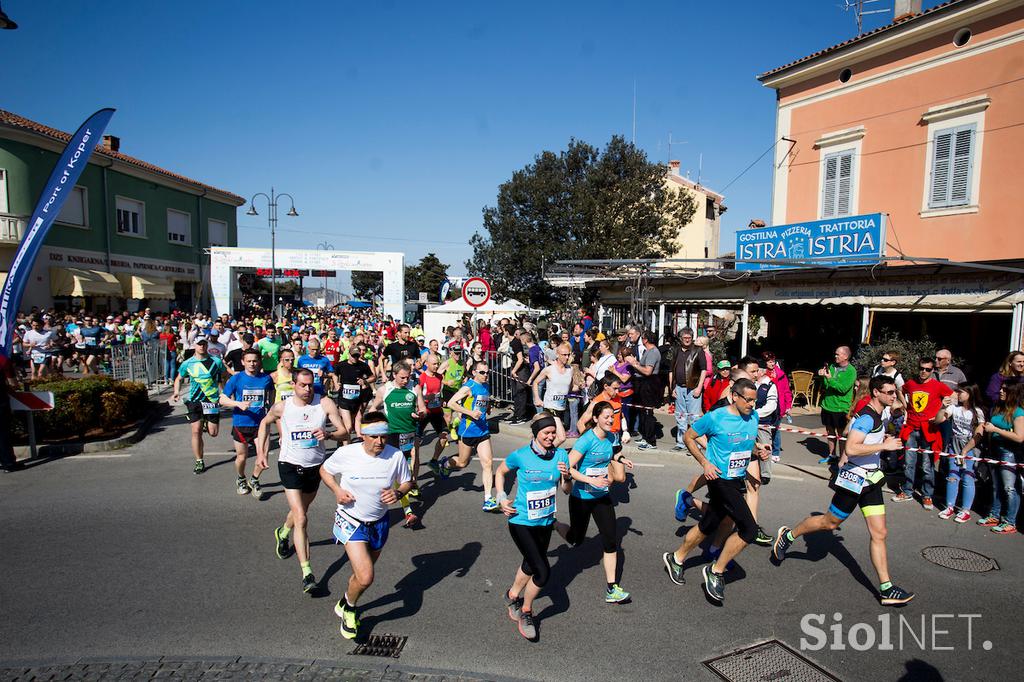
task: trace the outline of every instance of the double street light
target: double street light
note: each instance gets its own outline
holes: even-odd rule
[[[246,215],[251,216],[259,215],[254,206],[255,198],[262,196],[268,201],[268,218],[271,234],[271,284],[272,288],[271,315],[273,320],[276,315],[276,234],[278,200],[282,197],[287,197],[292,205],[286,215],[295,217],[299,215],[294,206],[294,199],[290,194],[284,193],[276,194],[273,186],[269,196],[265,193],[260,192],[253,195]]]
[[[331,251],[335,250],[334,245],[325,241],[317,244],[317,250]],[[325,307],[327,307],[327,274],[326,276],[327,269],[323,267],[323,286]]]

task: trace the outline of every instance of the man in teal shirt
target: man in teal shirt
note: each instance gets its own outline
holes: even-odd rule
[[[829,436],[828,442],[829,456],[821,459],[819,463],[825,464],[843,455],[844,449],[843,444],[837,439],[845,430],[848,415],[852,406],[852,401],[856,377],[856,368],[850,364],[851,350],[846,346],[841,346],[835,350],[835,362],[817,371],[822,380],[821,420]]]

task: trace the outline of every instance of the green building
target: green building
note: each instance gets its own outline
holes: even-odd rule
[[[209,308],[209,256],[203,251],[210,246],[237,246],[236,208],[246,202],[243,198],[119,152],[120,140],[108,134],[96,149],[42,246],[21,306],[25,311],[34,306],[63,309],[84,307],[97,313],[141,307],[164,311],[174,308],[190,311]],[[0,278],[6,277],[35,203],[71,135],[0,109]]]

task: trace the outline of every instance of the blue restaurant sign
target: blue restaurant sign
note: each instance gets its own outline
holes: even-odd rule
[[[885,216],[879,213],[738,231],[736,237],[736,269],[750,271],[772,270],[797,267],[802,264],[827,266],[870,265],[878,263],[885,250]],[[778,264],[767,262],[749,262],[778,260]]]

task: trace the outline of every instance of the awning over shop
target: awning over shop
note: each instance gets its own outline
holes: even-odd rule
[[[117,273],[116,277],[123,287],[124,297],[131,299],[150,299],[173,300],[175,296],[173,284],[165,279],[148,275],[141,275],[130,273]]]
[[[852,304],[869,306],[874,309],[888,309],[909,311],[996,312],[1010,312],[1016,303],[1024,302],[1024,280],[1008,281],[1004,278],[970,280],[933,277],[918,281],[892,280],[885,282],[824,282],[818,285],[804,283],[793,285],[769,284],[752,285],[750,302],[759,304],[820,305]]]
[[[113,274],[101,271],[75,268],[50,267],[50,273],[51,295],[79,297],[90,296],[105,296],[122,297],[122,286],[118,280]]]

